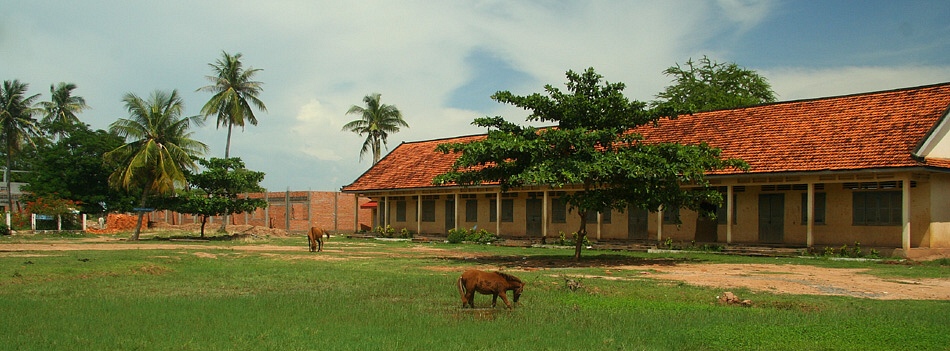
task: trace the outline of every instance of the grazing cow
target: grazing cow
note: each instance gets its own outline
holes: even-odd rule
[[[317,227],[312,227],[308,234],[308,240],[310,252],[322,251],[323,241],[324,234],[328,240],[330,236],[329,232]]]
[[[513,308],[512,303],[509,302],[506,295],[506,291],[513,290],[513,302],[517,303],[523,290],[525,283],[515,276],[500,272],[486,272],[478,270],[466,270],[458,280],[458,288],[461,296],[463,309],[467,305],[472,308],[474,308],[473,298],[476,291],[482,294],[492,294],[492,306],[494,309],[498,297],[501,296],[503,301],[509,309]]]

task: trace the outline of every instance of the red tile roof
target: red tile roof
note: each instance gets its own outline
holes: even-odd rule
[[[945,116],[950,105],[950,82],[937,85],[835,97],[775,103],[744,108],[706,112],[681,116],[673,120],[662,120],[657,127],[647,126],[636,129],[649,141],[694,144],[704,141],[723,150],[723,156],[743,159],[750,164],[749,173],[772,173],[857,170],[924,166],[950,168],[949,160],[927,160],[922,163],[912,157],[912,152],[941,118]],[[403,143],[351,184],[343,187],[343,191],[353,192],[374,190],[426,188],[432,187],[432,177],[449,170],[455,156],[433,151],[439,143],[472,141],[486,137],[479,135],[453,138]],[[726,171],[719,174],[730,174],[736,171]]]

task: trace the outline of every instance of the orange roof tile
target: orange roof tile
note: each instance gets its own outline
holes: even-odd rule
[[[750,164],[749,173],[767,173],[836,171],[924,166],[950,168],[950,162],[943,160],[928,160],[920,163],[912,157],[912,152],[939,120],[945,116],[950,105],[950,83],[936,85],[852,95],[776,103],[736,109],[713,111],[681,116],[674,120],[663,119],[657,127],[645,126],[634,130],[644,136],[647,142],[677,142],[685,144],[707,143],[723,150],[723,156],[743,159]],[[433,188],[432,178],[449,170],[456,157],[435,152],[436,145],[448,142],[464,142],[482,139],[485,135],[403,143],[342,191],[350,192],[391,189]],[[737,171],[724,171],[717,174],[731,174]]]

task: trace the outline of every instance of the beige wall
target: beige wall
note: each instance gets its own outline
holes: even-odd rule
[[[950,247],[950,174],[892,174],[887,175],[874,175],[875,179],[864,179],[868,175],[841,176],[833,180],[813,178],[795,179],[794,184],[820,183],[825,187],[815,191],[826,195],[825,213],[826,223],[814,225],[812,234],[813,246],[850,246],[857,242],[866,247],[902,247],[902,225],[874,226],[853,226],[853,190],[845,188],[844,182],[865,182],[898,181],[912,176],[917,186],[911,189],[911,247]],[[732,181],[733,186],[739,186],[734,193],[736,200],[736,220],[732,228],[732,243],[759,243],[758,203],[760,195],[766,193],[784,193],[784,245],[805,246],[808,240],[807,227],[801,218],[804,190],[764,191],[762,184],[739,184]],[[435,205],[436,221],[417,224],[417,196],[403,196],[406,203],[406,219],[402,222],[396,221],[396,206],[392,202],[389,208],[389,222],[397,231],[406,228],[413,232],[445,234],[445,201],[456,198],[454,194],[441,194]],[[627,212],[613,211],[610,223],[588,223],[587,231],[590,238],[602,240],[624,240],[628,238],[628,216]],[[497,224],[489,220],[490,200],[484,192],[477,194],[478,210],[477,222],[466,221],[466,199],[459,197],[457,207],[457,227],[470,229],[475,227],[496,233]],[[680,224],[662,224],[662,240],[671,239],[678,242],[689,242],[695,239],[698,214],[694,211],[680,210]],[[514,222],[501,222],[500,235],[510,237],[526,237],[526,201],[529,197],[526,191],[514,198]],[[551,216],[553,196],[548,196],[547,236],[556,238],[560,232],[567,234],[577,232],[580,222],[576,211],[568,211],[565,223],[553,223]],[[656,241],[660,219],[658,213],[649,213],[647,239]],[[717,232],[717,242],[727,242],[727,225],[719,224]]]

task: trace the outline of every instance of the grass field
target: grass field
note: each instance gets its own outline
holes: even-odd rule
[[[676,260],[715,263],[770,263],[775,259],[696,254],[668,256],[609,252],[585,252],[585,260],[598,264],[570,263],[571,250],[496,247],[481,245],[424,244],[333,238],[322,253],[307,253],[305,237],[277,238],[254,242],[174,242],[153,239],[138,243],[115,242],[135,249],[102,249],[77,238],[1,237],[0,250],[0,350],[607,350],[861,350],[874,349],[947,350],[950,346],[950,301],[904,300],[887,301],[833,296],[793,295],[734,290],[739,296],[754,296],[755,306],[747,308],[717,304],[715,296],[723,291],[654,279],[636,279],[632,271],[628,280],[584,279],[582,288],[574,292],[565,287],[564,277],[601,272],[609,260]],[[462,309],[454,281],[466,267],[506,266],[528,283],[520,305],[513,310],[489,309],[490,296],[476,295],[476,309]],[[950,269],[944,262],[909,267],[868,262],[835,262],[824,260],[789,259],[795,264],[871,268],[870,274],[898,277],[949,277]],[[74,244],[77,250],[4,252],[3,243]],[[543,268],[514,267],[518,259],[557,263]]]

